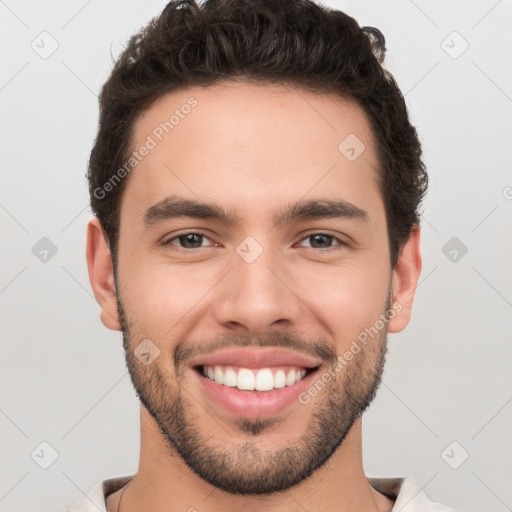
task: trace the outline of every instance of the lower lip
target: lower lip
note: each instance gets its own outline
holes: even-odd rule
[[[315,377],[317,370],[308,374],[300,381],[290,386],[263,392],[254,391],[244,391],[237,388],[218,384],[201,374],[197,370],[192,370],[205,393],[216,403],[229,413],[235,416],[249,418],[267,418],[275,415],[282,411],[295,402],[298,402],[298,396],[308,388],[311,382]]]

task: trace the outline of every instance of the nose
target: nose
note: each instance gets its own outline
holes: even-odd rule
[[[249,264],[236,254],[234,258],[234,266],[219,289],[213,308],[213,313],[217,322],[227,328],[250,335],[261,335],[268,332],[278,326],[290,328],[297,326],[304,305],[294,292],[292,280],[290,273],[286,271],[283,264],[279,264],[277,258],[272,256],[267,250],[255,261]]]

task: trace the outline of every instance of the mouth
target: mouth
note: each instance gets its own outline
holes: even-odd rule
[[[273,417],[291,407],[303,406],[299,398],[313,383],[320,365],[310,368],[295,366],[285,366],[258,368],[249,368],[219,365],[194,365],[192,373],[196,380],[197,384],[208,402],[214,405],[214,410],[220,409],[231,416],[249,419],[260,419]]]
[[[235,388],[241,391],[246,391],[258,393],[266,393],[270,391],[287,387],[291,387],[300,382],[312,373],[318,371],[319,365],[312,368],[297,366],[282,366],[262,368],[247,368],[231,365],[197,365],[192,368],[201,376],[208,379],[218,385],[228,387]]]

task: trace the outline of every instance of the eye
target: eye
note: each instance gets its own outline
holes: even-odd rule
[[[190,232],[175,236],[163,242],[162,245],[172,245],[182,249],[190,250],[211,246],[217,247],[220,246],[204,234],[199,232]],[[347,244],[337,237],[326,233],[314,233],[301,240],[298,246],[309,247],[313,249],[324,249],[322,250],[336,249],[336,246],[346,246]]]
[[[329,234],[323,233],[315,233],[308,236],[301,241],[299,245],[305,247],[310,247],[314,249],[329,249],[333,247],[333,242],[337,242],[338,244],[342,246],[346,245],[341,239]],[[309,241],[309,245],[305,245],[304,243]]]
[[[163,243],[163,245],[174,245],[180,248],[185,249],[194,249],[208,246],[212,244],[204,243],[206,241],[213,242],[214,247],[219,245],[217,244],[203,234],[195,232],[191,232],[189,233],[185,233],[171,238]]]

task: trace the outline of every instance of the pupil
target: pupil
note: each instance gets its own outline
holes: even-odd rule
[[[313,241],[312,246],[316,248],[320,248],[324,247],[329,246],[332,241],[333,237],[329,235],[317,234],[319,235],[314,235],[311,237],[312,241]]]
[[[188,234],[186,235],[182,235],[180,238],[180,243],[186,247],[186,248],[190,248],[201,247],[202,241],[202,235],[192,234]]]

